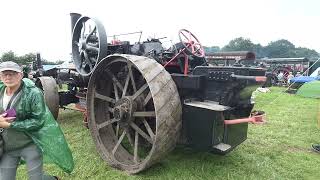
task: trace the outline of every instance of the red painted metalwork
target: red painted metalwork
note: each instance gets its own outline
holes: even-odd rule
[[[77,103],[75,103],[75,109],[81,112],[82,112],[83,116],[83,122],[84,126],[88,128],[88,120],[87,116],[86,103],[86,96],[80,93],[79,93],[75,96],[79,98],[79,102]]]
[[[265,76],[256,76],[255,78],[256,82],[265,82],[267,79],[267,77]]]
[[[234,119],[230,120],[224,120],[224,124],[226,125],[230,125],[244,123],[250,123],[248,122],[255,124],[263,124],[267,121],[266,120],[265,114],[256,114],[258,115],[253,115],[247,118]]]
[[[202,46],[197,38],[189,31],[185,29],[183,29],[179,31],[179,36],[180,40],[186,48],[186,50],[190,52],[195,56],[199,57],[203,57],[205,56],[205,52]],[[185,39],[185,41],[182,40],[182,35]],[[185,34],[186,32],[187,34],[187,35]]]
[[[75,107],[78,111],[82,112],[83,116],[83,122],[84,126],[88,128],[88,122],[87,113],[86,109],[82,107],[78,102],[77,104],[76,102]]]
[[[187,49],[185,48],[184,48],[178,52],[175,56],[166,63],[163,65],[165,67],[169,65],[170,63],[171,65],[173,61],[182,53]]]
[[[184,75],[187,75],[188,74],[189,66],[189,62],[187,54],[184,52],[183,51],[184,57]]]

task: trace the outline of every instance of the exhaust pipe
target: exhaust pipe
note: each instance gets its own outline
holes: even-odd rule
[[[38,77],[43,75],[43,68],[41,58],[41,56],[39,52],[36,53],[36,58],[33,66],[33,70],[37,72],[36,73],[35,77]]]
[[[70,13],[71,19],[71,36],[73,34],[73,30],[75,25],[78,20],[82,15],[78,13]]]

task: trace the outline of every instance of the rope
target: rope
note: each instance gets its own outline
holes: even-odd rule
[[[318,128],[320,128],[320,105],[319,103],[318,114],[317,118],[318,122]]]

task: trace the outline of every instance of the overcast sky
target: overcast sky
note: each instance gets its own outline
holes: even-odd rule
[[[0,30],[0,54],[11,50],[20,55],[32,52],[40,52],[43,58],[53,61],[70,59],[71,45],[71,29],[69,12],[74,12],[91,17],[96,17],[103,23],[108,35],[139,31],[143,31],[143,38],[167,36],[167,40],[178,42],[178,30],[184,28],[190,30],[200,41],[205,46],[217,45],[221,47],[225,45],[231,40],[238,37],[248,38],[254,43],[259,43],[264,46],[271,41],[286,39],[298,46],[310,48],[320,52],[320,0],[314,0],[199,0],[115,0],[111,1],[85,0],[56,0],[52,1],[42,0],[12,0],[8,1],[2,0],[0,6],[1,23]]]

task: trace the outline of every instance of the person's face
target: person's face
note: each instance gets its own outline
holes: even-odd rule
[[[0,77],[2,81],[5,85],[6,86],[10,88],[13,87],[19,86],[21,81],[23,77],[23,74],[18,72],[12,71],[4,71],[0,72]]]

